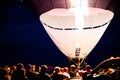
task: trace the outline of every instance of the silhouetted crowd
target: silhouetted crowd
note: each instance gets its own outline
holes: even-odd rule
[[[20,63],[16,64],[16,65],[11,67],[7,66],[5,66],[1,68],[0,69],[0,80],[69,80],[73,77],[77,77],[81,78],[85,76],[83,76],[84,71],[86,74],[90,74],[91,71],[89,66],[87,66],[85,70],[82,71],[78,69],[77,68],[75,65],[70,65],[70,67],[64,67],[62,68],[58,66],[52,67],[54,66],[41,65],[36,67],[36,65],[31,65],[30,63],[26,69],[24,66],[24,64]]]

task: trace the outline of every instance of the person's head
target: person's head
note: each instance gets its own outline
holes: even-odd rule
[[[24,67],[24,65],[22,63],[18,63],[17,65],[17,69],[25,68]]]
[[[0,68],[0,76],[4,76],[8,74],[7,69],[5,68]]]
[[[73,63],[71,66],[70,64],[70,71],[72,71],[76,69],[76,67]]]
[[[32,65],[31,67],[32,71],[35,71],[36,69],[36,65]]]
[[[37,66],[36,68],[36,72],[40,72],[41,70],[41,66]]]
[[[15,71],[17,67],[15,64],[13,67],[12,65],[12,70]]]
[[[41,65],[41,73],[46,73],[48,68],[47,65]]]
[[[11,69],[10,68],[10,67],[6,65],[4,68],[8,71],[6,72],[9,73]]]
[[[90,71],[88,70],[90,70],[90,65],[87,65],[86,70]]]
[[[64,67],[64,70],[63,71],[68,73],[69,71],[68,67]]]
[[[60,71],[60,67],[56,66],[54,69],[55,73],[61,72]]]

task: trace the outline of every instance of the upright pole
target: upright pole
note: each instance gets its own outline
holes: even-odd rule
[[[80,69],[80,57],[78,57],[78,69]]]

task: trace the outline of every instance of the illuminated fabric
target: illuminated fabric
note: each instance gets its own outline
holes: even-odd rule
[[[88,15],[83,15],[83,25],[78,27],[78,25],[76,28],[75,20],[76,22],[75,14],[68,9],[61,8],[57,8],[49,11],[40,15],[40,20],[42,23],[45,29],[46,30],[50,37],[59,49],[63,53],[67,56],[73,58],[75,58],[76,50],[77,46],[76,43],[78,43],[80,48],[80,52],[79,56],[80,58],[84,58],[91,52],[98,42],[102,36],[109,24],[113,16],[113,13],[110,11],[102,9],[96,8],[89,8],[89,10]],[[80,24],[82,22],[81,20]]]

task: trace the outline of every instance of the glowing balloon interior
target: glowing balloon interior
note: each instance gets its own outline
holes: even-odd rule
[[[114,14],[110,11],[102,9],[96,8],[88,8],[88,15],[83,15],[83,17],[82,21],[79,21],[81,25],[80,26],[76,25],[76,18],[74,13],[74,9],[72,12],[70,9],[58,8],[57,8],[49,11],[40,15],[40,20],[42,23],[45,29],[49,35],[50,37],[59,49],[60,50],[67,56],[73,58],[77,57],[76,56],[77,53],[80,58],[85,58],[92,50],[96,45],[102,36],[108,26],[110,22],[113,17]]]

